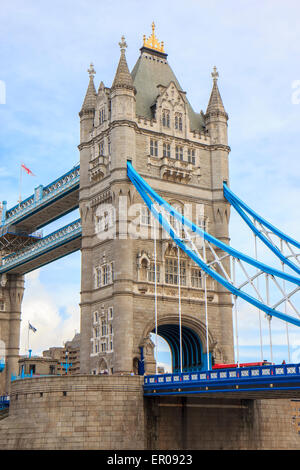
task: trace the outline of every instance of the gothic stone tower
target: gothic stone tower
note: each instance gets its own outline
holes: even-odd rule
[[[81,139],[79,144],[81,172],[80,207],[82,223],[81,345],[81,373],[98,373],[106,369],[110,373],[127,373],[135,371],[143,358],[146,372],[154,372],[155,362],[150,334],[154,329],[154,245],[151,234],[149,213],[127,176],[126,162],[130,159],[134,167],[163,198],[182,211],[188,207],[189,215],[213,235],[228,243],[229,204],[224,200],[222,185],[224,180],[228,181],[228,169],[227,114],[224,108],[217,84],[218,74],[215,68],[212,74],[213,86],[206,113],[194,111],[167,61],[164,45],[156,39],[153,23],[152,35],[144,40],[140,56],[130,74],[125,55],[126,44],[123,37],[120,44],[121,55],[112,86],[108,88],[101,82],[97,93],[94,84],[95,71],[92,63],[89,71],[90,81],[80,114]],[[181,305],[182,315],[183,367],[206,368],[206,338],[203,272],[181,252]],[[173,356],[173,370],[179,367],[178,346],[178,302],[177,249],[172,242],[160,232],[160,238],[157,244],[157,282],[158,333],[169,343]],[[209,355],[217,362],[233,362],[232,306],[230,294],[211,279],[207,279]]]

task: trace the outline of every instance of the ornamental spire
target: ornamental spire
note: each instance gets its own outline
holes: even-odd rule
[[[91,63],[89,69],[86,71],[89,73],[89,77],[90,77],[89,83],[85,97],[82,107],[82,111],[90,110],[95,108],[96,100],[96,96],[97,96],[95,87],[94,82],[94,77],[96,73],[93,63]]]
[[[126,59],[125,52],[127,46],[124,35],[123,37],[122,35],[121,42],[120,41],[119,44],[121,51],[121,55],[116,73],[111,89],[118,88],[127,88],[135,90],[135,89],[131,75],[129,71]]]
[[[217,82],[219,77],[219,74],[217,70],[216,66],[214,66],[211,75],[213,79],[213,86],[208,105],[207,109],[206,114],[208,114],[215,111],[221,112],[226,114],[226,113],[222,100],[218,86]]]
[[[147,40],[146,38],[146,35],[143,36],[143,46],[149,49],[151,49],[160,52],[165,53],[164,48],[164,42],[159,42],[155,34],[155,24],[156,23],[152,22],[152,35],[149,36]]]

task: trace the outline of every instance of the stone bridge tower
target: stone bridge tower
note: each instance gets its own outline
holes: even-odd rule
[[[222,183],[229,180],[228,171],[227,113],[224,108],[217,83],[218,75],[215,67],[212,74],[213,85],[206,113],[194,111],[168,62],[163,43],[157,40],[153,26],[152,35],[144,40],[138,60],[130,74],[124,52],[127,46],[123,36],[120,44],[121,54],[112,87],[108,88],[101,82],[97,92],[94,83],[95,70],[92,63],[89,70],[90,80],[80,114],[81,135],[79,148],[81,172],[80,209],[82,224],[81,346],[81,373],[98,373],[106,369],[110,373],[137,371],[143,358],[146,372],[154,372],[155,362],[150,334],[154,329],[154,244],[151,235],[151,218],[139,195],[127,177],[127,160],[131,160],[134,167],[162,197],[180,210],[188,211],[190,217],[216,237],[228,243],[229,206],[223,196]],[[199,267],[181,253],[181,295],[183,354],[183,368],[205,368],[207,358],[203,274]],[[161,233],[157,246],[157,282],[158,333],[169,343],[172,353],[174,371],[179,367],[178,346],[179,338],[177,249],[169,238]],[[230,294],[212,280],[208,278],[209,357],[218,362],[233,362],[232,304]]]

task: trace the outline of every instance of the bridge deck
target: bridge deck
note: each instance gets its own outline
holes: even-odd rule
[[[34,244],[2,259],[2,265],[0,265],[0,274],[7,273],[25,274],[52,262],[76,251],[80,250],[81,246],[81,222],[79,218],[78,220],[64,227],[41,239]]]
[[[4,227],[13,226],[19,230],[29,233],[33,232],[77,208],[79,203],[80,168],[77,166],[45,187],[40,186],[36,189],[34,194],[7,211],[6,206],[3,212],[1,225]]]
[[[185,396],[196,396],[216,398],[239,398],[243,399],[288,398],[300,398],[300,364],[289,364],[287,365],[271,365],[267,366],[217,370],[176,374],[169,374],[146,376],[144,380],[144,396],[147,397],[172,395]]]

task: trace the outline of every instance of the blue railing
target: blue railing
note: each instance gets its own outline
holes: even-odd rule
[[[2,263],[0,266],[0,274],[10,270],[14,267],[40,255],[46,252],[55,248],[60,245],[80,236],[81,234],[81,220],[77,218],[77,220],[41,239],[32,245],[21,250],[16,253],[7,256],[2,259]]]
[[[80,175],[80,166],[78,165],[56,180],[45,187],[41,185],[35,189],[35,193],[12,208],[8,210],[6,208],[6,201],[3,202],[2,218],[1,223],[2,226],[15,223],[25,215],[37,208],[60,196],[65,192],[68,192],[72,189],[79,187]]]
[[[3,395],[5,396],[0,396],[0,410],[4,409],[9,407],[10,401],[10,397],[7,395]]]
[[[284,364],[280,365],[273,365],[233,368],[231,369],[223,369],[207,371],[173,374],[151,375],[144,377],[144,391],[156,390],[155,391],[170,389],[182,389],[197,386],[203,386],[207,388],[207,386],[218,385],[224,386],[233,384],[238,386],[246,382],[255,384],[257,382],[268,383],[285,380],[298,380],[300,385],[300,364]]]

